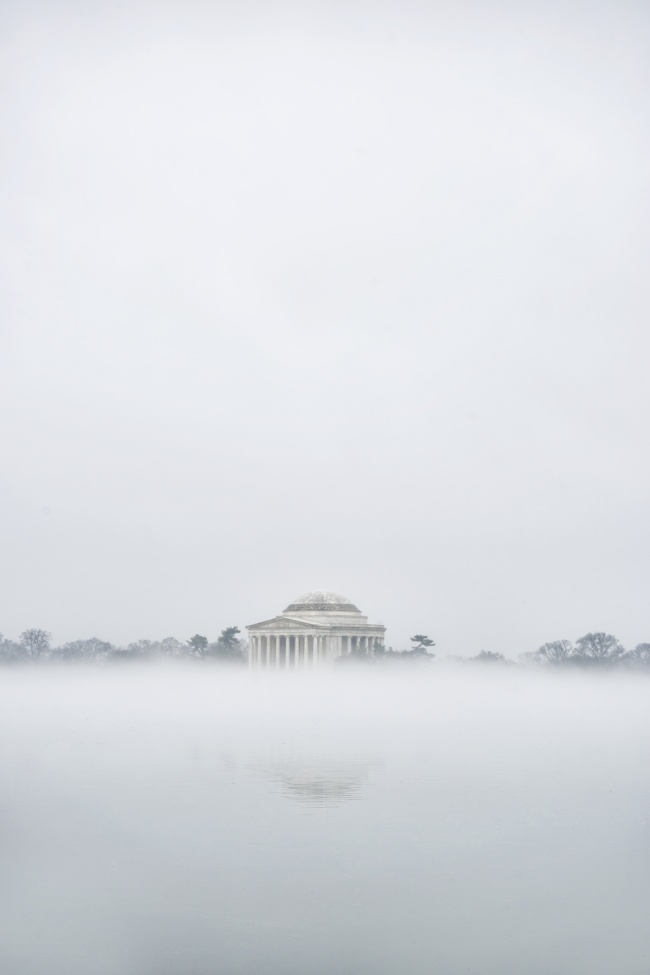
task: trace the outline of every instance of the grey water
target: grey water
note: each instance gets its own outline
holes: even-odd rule
[[[438,668],[388,672],[255,675],[214,666],[148,666],[7,670],[0,675],[0,841],[0,968],[5,975],[388,975],[646,975],[650,969],[648,824],[650,808],[650,681],[639,676],[549,675],[500,670],[498,674]]]

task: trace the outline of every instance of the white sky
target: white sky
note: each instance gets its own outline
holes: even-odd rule
[[[95,635],[116,642],[207,633],[268,618],[308,588],[335,588],[388,627],[387,642],[401,648],[415,631],[430,633],[442,655],[495,650],[515,655],[548,640],[605,628],[630,646],[650,639],[648,384],[650,9],[633,2],[277,3],[8,3],[0,12],[1,269],[1,630],[11,638],[30,625],[52,630],[56,642]]]

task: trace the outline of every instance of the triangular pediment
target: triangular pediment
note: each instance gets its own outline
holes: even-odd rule
[[[330,628],[327,624],[317,622],[313,620],[305,620],[298,617],[289,617],[282,615],[269,620],[247,626],[247,630],[276,632],[303,631],[306,629],[321,630]]]

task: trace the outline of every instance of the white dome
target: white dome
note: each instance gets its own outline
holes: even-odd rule
[[[360,610],[345,597],[339,594],[330,591],[316,590],[304,594],[295,599],[284,611],[284,613],[308,612],[355,613],[360,613]]]

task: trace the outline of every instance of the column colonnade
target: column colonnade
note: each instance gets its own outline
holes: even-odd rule
[[[369,650],[378,642],[383,643],[383,639],[378,635],[367,634],[342,634],[299,632],[283,632],[250,635],[249,662],[251,667],[270,669],[308,669],[330,660],[352,653],[357,649]]]
[[[292,669],[307,668],[322,662],[328,657],[327,635],[308,633],[277,633],[251,635],[249,661],[251,666],[275,669],[286,668]]]

